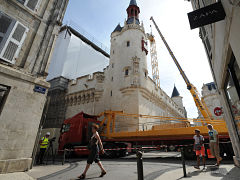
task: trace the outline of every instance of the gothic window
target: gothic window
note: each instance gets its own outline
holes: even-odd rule
[[[93,103],[94,99],[94,93],[95,92],[91,93],[91,100]]]
[[[129,70],[127,68],[125,71],[125,76],[128,76],[129,74]]]
[[[70,106],[74,105],[73,104],[73,98],[71,96],[70,101]]]
[[[85,99],[86,99],[85,95],[83,95],[82,99],[83,105],[85,103]]]
[[[130,41],[127,41],[127,47],[131,46],[130,45]]]
[[[74,101],[73,105],[77,105],[77,97],[75,95],[74,100]]]
[[[78,98],[78,106],[81,102],[81,95],[79,95]]]
[[[89,103],[90,99],[90,94],[87,94],[87,103]]]

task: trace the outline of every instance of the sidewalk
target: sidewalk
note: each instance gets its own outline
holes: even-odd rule
[[[59,164],[44,166],[36,166],[32,169],[27,172],[18,172],[14,173],[0,174],[0,180],[35,180],[39,178],[45,176],[49,176],[47,175],[52,174],[56,172],[61,171],[68,168],[70,165],[71,164],[67,163],[64,165]]]
[[[240,180],[240,168],[236,167],[233,165],[222,165],[218,168],[209,165],[208,167],[207,165],[205,170],[202,169],[198,170],[193,167],[187,166],[186,169],[187,173],[187,177],[183,177],[183,168],[167,172],[162,175],[156,179],[154,180],[178,180],[182,179],[182,180],[186,179],[197,180],[204,180],[202,179],[211,180]]]
[[[10,173],[4,174],[0,174],[0,180],[35,180],[35,179],[31,177],[27,174],[24,172],[19,172],[15,173]]]

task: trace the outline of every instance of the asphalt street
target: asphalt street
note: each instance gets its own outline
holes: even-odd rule
[[[100,172],[99,167],[95,164],[92,165],[89,170],[86,179],[98,180],[102,179],[107,180],[137,180],[137,170],[136,155],[132,155],[124,158],[118,159],[103,159],[102,162],[108,174],[103,178],[99,178]],[[154,152],[149,153],[145,153],[143,156],[144,174],[144,180],[153,180],[160,176],[164,173],[170,171],[182,168],[180,154],[175,152],[173,153],[166,153],[162,152],[160,153]],[[81,174],[85,167],[86,163],[86,158],[81,159],[70,159],[68,166],[59,170],[57,170],[61,165],[49,166],[56,169],[56,172],[50,170],[47,166],[37,167],[32,170],[28,174],[35,178],[39,180],[75,180]],[[194,165],[196,161],[187,161],[187,165]],[[215,162],[210,161],[207,163],[212,164]],[[225,162],[228,163],[228,161]]]

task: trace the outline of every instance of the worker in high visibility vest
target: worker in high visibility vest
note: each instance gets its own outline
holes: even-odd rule
[[[40,152],[38,157],[37,164],[43,164],[43,160],[44,156],[45,153],[47,148],[48,148],[49,143],[49,139],[48,139],[50,135],[50,132],[47,132],[45,136],[41,138],[40,143],[39,141],[40,147]]]

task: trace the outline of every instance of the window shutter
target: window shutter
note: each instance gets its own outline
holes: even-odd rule
[[[27,7],[34,11],[36,10],[38,3],[39,0],[29,0],[26,5]]]
[[[15,21],[8,16],[0,12],[0,54],[1,52],[3,47],[7,39],[9,34],[10,34],[12,28],[13,28]]]
[[[17,21],[5,45],[0,55],[0,58],[11,63],[15,63],[15,57],[16,59],[18,55],[22,45],[25,39],[28,28],[25,27],[25,26],[18,22]]]

